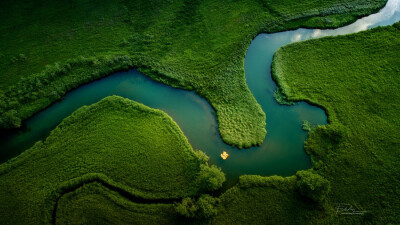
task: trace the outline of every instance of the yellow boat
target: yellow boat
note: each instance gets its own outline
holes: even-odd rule
[[[221,155],[221,158],[225,160],[229,157],[229,153],[228,155],[227,152],[224,151]]]

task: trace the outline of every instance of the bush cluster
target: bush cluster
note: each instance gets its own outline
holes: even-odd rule
[[[295,174],[298,179],[297,183],[297,187],[301,195],[302,195],[316,202],[321,203],[324,201],[330,191],[330,182],[324,178],[320,175],[312,172],[310,171],[299,171]]]
[[[199,177],[202,189],[205,191],[214,191],[222,187],[222,185],[225,181],[226,180],[225,175],[221,170],[221,169],[214,165],[209,166],[206,164],[201,164],[200,167]]]
[[[218,213],[217,207],[220,202],[220,200],[209,195],[205,194],[203,194],[196,200],[188,197],[183,199],[180,203],[175,203],[175,209],[178,214],[187,218],[209,219],[210,218],[214,216]]]

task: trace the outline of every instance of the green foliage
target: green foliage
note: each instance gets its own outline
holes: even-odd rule
[[[321,176],[310,171],[297,171],[296,175],[298,179],[297,183],[297,187],[299,190],[301,195],[305,196],[316,202],[320,203],[323,202],[330,191],[330,182]]]
[[[21,119],[19,118],[16,110],[9,110],[1,115],[0,120],[0,127],[7,128],[19,128],[21,125]]]
[[[288,101],[284,98],[286,97],[282,95],[280,90],[278,87],[274,93],[274,98],[279,104],[284,105],[292,105],[295,103],[293,102]]]
[[[258,175],[244,175],[240,177],[239,178],[239,182],[238,187],[242,188],[240,189],[245,189],[255,187],[274,187],[282,189],[286,184],[287,183],[287,179],[283,178],[280,176],[275,176],[277,175],[267,177],[263,177]]]
[[[204,194],[199,197],[197,201],[191,198],[186,198],[182,199],[182,201],[178,203],[175,203],[175,209],[178,214],[184,217],[188,218],[209,219],[217,215],[218,211],[216,207],[217,207],[220,202],[220,200],[209,195],[205,194]]]
[[[0,53],[0,88],[5,95],[4,101],[8,102],[6,111],[13,109],[17,111],[20,118],[25,119],[59,99],[68,91],[80,85],[100,78],[113,72],[135,67],[154,79],[172,86],[193,90],[208,100],[217,113],[219,129],[224,142],[241,148],[261,144],[265,136],[265,115],[247,87],[245,81],[243,63],[246,51],[251,40],[260,32],[274,32],[306,26],[334,27],[353,21],[358,17],[374,12],[383,6],[386,0],[337,0],[323,1],[309,0],[300,2],[291,0],[273,1],[252,0],[236,1],[215,1],[211,0],[201,1],[178,0],[174,1],[144,0],[131,1],[119,0],[105,0],[100,3],[92,0],[73,1],[27,0],[17,1],[5,0],[0,2]],[[20,63],[9,63],[9,59],[17,56],[22,52],[30,59]],[[130,60],[112,61],[123,56]]]
[[[315,126],[308,121],[303,121],[302,125],[302,129],[305,131],[309,131],[308,132],[312,130],[314,127]]]
[[[372,4],[376,4],[375,2],[370,0],[364,1],[354,1],[355,4],[349,4],[345,1],[327,0],[322,2],[318,0],[311,0],[299,2],[295,0],[291,0],[281,1],[277,2],[273,0],[258,0],[263,3],[265,7],[277,14],[282,15],[294,15],[304,13],[306,17],[321,15],[323,16],[335,14],[343,14],[356,12],[364,10],[368,11],[371,5]],[[290,5],[292,7],[287,7]]]
[[[291,44],[283,47],[275,53],[273,67],[273,75],[286,98],[291,101],[306,100],[322,106],[326,109],[330,124],[326,126],[319,126],[310,132],[304,148],[315,158],[315,172],[330,181],[331,191],[326,200],[333,209],[335,203],[349,203],[360,210],[373,211],[369,216],[351,217],[333,217],[325,223],[346,224],[376,224],[397,223],[400,216],[400,194],[392,191],[400,185],[399,179],[395,179],[400,173],[400,167],[398,151],[400,147],[400,121],[398,115],[400,108],[400,79],[399,75],[400,67],[400,33],[398,28],[400,23],[396,23],[392,26],[380,27],[371,30],[350,35],[324,38]]]
[[[191,198],[187,197],[182,200],[182,202],[178,203],[175,204],[175,209],[178,214],[187,218],[195,218],[198,210],[198,206],[197,206],[195,201]]]
[[[122,196],[117,192],[111,190],[98,183],[94,183],[86,184],[71,192],[65,194],[59,199],[55,215],[55,220],[56,224],[85,224],[89,225],[96,224],[146,224],[150,225],[157,224],[187,224],[187,221],[180,221],[178,216],[176,214],[172,204],[134,202]]]
[[[209,158],[203,151],[199,150],[194,150],[194,152],[197,158],[203,163],[208,163],[209,159]]]
[[[49,221],[56,200],[66,192],[72,191],[84,183],[98,182],[146,199],[173,199],[201,194],[204,183],[204,175],[210,180],[224,178],[224,174],[214,167],[208,169],[203,160],[198,158],[176,123],[162,111],[149,108],[143,105],[120,97],[112,96],[104,99],[97,103],[90,106],[84,106],[76,111],[55,128],[44,142],[38,142],[33,147],[17,157],[0,166],[0,201],[8,203],[0,205],[0,224],[41,224]],[[209,187],[218,188],[213,182]],[[47,216],[43,222],[43,214]]]
[[[257,176],[245,175],[240,177],[239,184],[229,189],[220,197],[221,203],[218,207],[218,213],[213,219],[212,224],[289,224],[308,224],[312,223],[314,218],[324,218],[324,212],[317,209],[317,205],[309,201],[299,198],[296,189],[296,176],[282,178],[278,176],[265,177]]]
[[[201,195],[199,199],[197,201],[197,205],[199,209],[199,213],[198,213],[200,218],[210,218],[216,216],[218,212],[217,208],[216,208],[220,202],[220,200],[209,195],[205,194],[203,195]]]
[[[225,181],[226,180],[225,175],[221,170],[221,169],[214,165],[209,166],[205,164],[201,164],[200,167],[199,177],[203,190],[208,191],[214,191],[222,187],[222,185]]]

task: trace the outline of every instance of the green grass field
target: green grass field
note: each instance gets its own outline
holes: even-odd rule
[[[188,196],[195,196],[205,192],[214,190],[220,187],[225,178],[223,174],[214,166],[208,167],[204,153],[193,151],[185,136],[174,121],[162,111],[149,108],[141,104],[120,97],[112,96],[90,106],[84,106],[65,119],[61,124],[54,129],[45,141],[36,143],[33,147],[17,157],[0,166],[0,201],[8,204],[0,204],[0,224],[41,224],[50,222],[55,203],[62,194],[75,189],[86,183],[96,182],[123,190],[131,195],[139,198],[152,200],[179,199]]]
[[[285,98],[290,101],[306,100],[325,108],[329,116],[330,125],[317,128],[310,133],[305,145],[306,149],[313,157],[315,170],[331,182],[332,190],[328,198],[328,203],[332,206],[336,203],[348,203],[360,210],[369,211],[363,216],[336,216],[330,222],[346,224],[378,224],[399,223],[400,213],[399,171],[400,165],[399,155],[400,143],[400,121],[398,117],[400,109],[400,22],[394,25],[345,36],[330,37],[291,44],[283,47],[275,53],[273,65],[273,75]]]
[[[312,0],[302,1],[286,0],[277,2],[268,0],[220,1],[204,0],[154,1],[113,1],[109,0],[98,2],[91,0],[76,1],[72,0],[51,1],[47,0],[21,1],[17,2],[6,0],[0,2],[0,101],[0,127],[19,127],[22,121],[59,99],[68,91],[82,84],[107,75],[115,71],[136,67],[154,79],[176,87],[195,90],[198,94],[207,99],[216,111],[221,135],[226,143],[240,147],[248,147],[262,142],[266,133],[265,126],[265,115],[246,86],[243,66],[245,53],[252,39],[260,32],[275,32],[301,27],[335,27],[349,23],[359,17],[376,11],[385,4],[387,0],[336,0],[322,1]]]

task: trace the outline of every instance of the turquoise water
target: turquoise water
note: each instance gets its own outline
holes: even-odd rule
[[[303,29],[271,34],[260,34],[252,42],[247,52],[245,60],[245,69],[246,81],[253,94],[267,115],[267,124],[266,128],[268,132],[262,146],[241,150],[226,145],[220,138],[214,111],[206,101],[193,92],[175,89],[152,80],[135,70],[113,74],[98,81],[92,82],[68,93],[62,101],[54,104],[26,121],[24,129],[12,134],[8,134],[0,139],[0,163],[18,155],[39,140],[43,140],[55,126],[79,107],[92,104],[109,95],[117,95],[131,99],[151,107],[161,109],[170,115],[177,123],[187,137],[193,148],[202,150],[210,156],[211,163],[221,167],[227,175],[228,179],[233,180],[242,174],[277,175],[292,175],[298,170],[310,168],[311,164],[309,158],[304,151],[303,144],[308,134],[301,129],[302,120],[307,120],[314,124],[327,124],[326,116],[323,110],[303,102],[299,102],[292,106],[279,105],[272,96],[277,87],[271,78],[270,70],[273,54],[281,46],[292,42],[331,35],[344,34],[356,32],[381,25],[388,25],[400,20],[399,0],[389,0],[386,7],[376,14],[363,18],[348,26],[333,30]],[[231,155],[225,162],[219,156],[222,151],[226,151]]]

